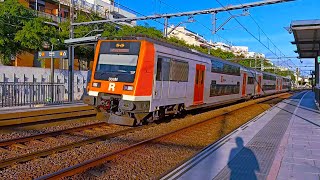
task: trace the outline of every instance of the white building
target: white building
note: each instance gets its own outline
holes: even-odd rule
[[[265,55],[261,53],[253,52],[249,52],[249,47],[245,46],[234,46],[221,42],[211,42],[213,41],[208,42],[204,37],[196,33],[189,30],[185,27],[177,27],[173,30],[174,26],[173,25],[169,27],[168,26],[167,32],[169,33],[168,37],[175,37],[179,39],[184,40],[187,44],[192,45],[206,47],[210,47],[214,49],[220,49],[227,52],[231,52],[237,56],[243,56],[246,58],[265,58]]]
[[[248,54],[248,52],[249,48],[246,46],[232,46],[231,48],[232,52],[233,52],[237,55],[243,55]]]
[[[232,52],[232,46],[224,43],[222,42],[218,42],[212,43],[210,40],[210,44],[215,48],[213,49],[218,49],[218,48],[224,51],[228,52]]]
[[[210,45],[206,39],[202,36],[196,33],[189,30],[185,27],[176,27],[173,31],[174,26],[169,26],[167,32],[172,32],[167,36],[170,37],[175,37],[179,39],[183,40],[188,44],[198,46],[206,46],[204,47],[210,46]]]
[[[80,9],[85,12],[89,13],[93,11],[97,13],[102,17],[108,19],[116,19],[130,17],[128,18],[136,17],[136,15],[120,8],[115,6],[113,0],[74,0],[74,5],[76,9]],[[59,2],[63,5],[70,6],[70,0],[59,0]],[[136,26],[136,22],[134,21],[132,22],[123,22],[119,24],[123,24],[132,26]]]
[[[246,52],[248,53],[244,54],[244,57],[247,58],[265,58],[265,55],[263,53],[251,52]]]

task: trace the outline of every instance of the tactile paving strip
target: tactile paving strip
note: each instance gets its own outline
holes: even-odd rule
[[[278,113],[263,127],[235,157],[229,162],[227,166],[223,168],[220,172],[214,179],[220,180],[223,179],[251,180],[252,179],[266,179],[279,145],[283,136],[287,129],[291,118],[296,107],[294,106],[287,105]]]

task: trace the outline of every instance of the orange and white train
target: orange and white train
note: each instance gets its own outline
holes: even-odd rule
[[[274,74],[262,72],[247,68],[240,65],[189,49],[161,41],[145,37],[131,37],[129,38],[106,40],[100,39],[97,44],[92,72],[91,79],[88,85],[88,96],[84,97],[84,102],[94,106],[99,109],[103,109],[110,113],[108,121],[110,123],[126,125],[135,125],[160,119],[169,114],[178,114],[186,110],[214,106],[234,102],[243,99],[247,99],[259,96],[267,95],[290,90],[291,84],[291,80]]]

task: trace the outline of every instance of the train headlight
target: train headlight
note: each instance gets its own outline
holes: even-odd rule
[[[102,85],[101,84],[100,82],[94,82],[93,84],[92,82],[92,87],[94,87],[98,88]]]
[[[123,88],[123,90],[130,91],[134,90],[133,89],[133,86],[129,85],[124,85]]]

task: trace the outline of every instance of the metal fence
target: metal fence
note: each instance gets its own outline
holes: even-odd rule
[[[24,106],[32,106],[38,104],[60,104],[66,101],[64,97],[65,97],[65,88],[64,84],[37,83],[26,83],[0,82],[0,107]],[[53,88],[53,99],[51,92]]]

